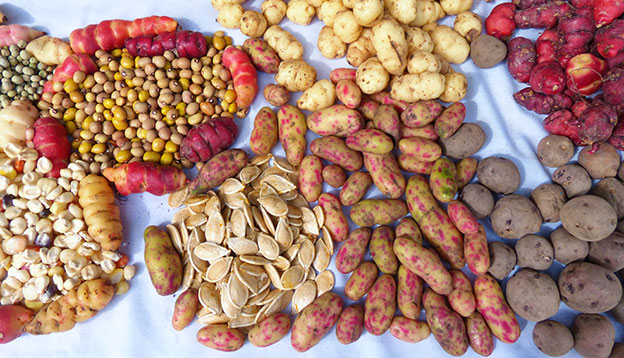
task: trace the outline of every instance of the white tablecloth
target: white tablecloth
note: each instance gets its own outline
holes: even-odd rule
[[[365,332],[356,343],[346,346],[338,343],[333,330],[314,348],[303,354],[296,353],[290,345],[289,336],[269,348],[259,349],[248,343],[238,352],[227,354],[211,350],[196,342],[195,335],[201,324],[195,323],[178,333],[170,325],[175,298],[158,296],[152,286],[143,263],[143,230],[148,225],[165,225],[175,212],[168,207],[166,198],[146,194],[127,197],[120,201],[126,241],[122,250],[130,255],[130,262],[138,267],[136,277],[130,282],[131,288],[127,294],[115,297],[110,305],[91,320],[78,324],[69,332],[44,336],[25,335],[10,343],[0,347],[0,357],[218,357],[222,356],[239,357],[252,355],[256,358],[292,356],[319,357],[402,357],[418,355],[424,357],[443,357],[447,355],[432,336],[419,344],[410,344],[397,340],[388,333],[378,337]],[[475,156],[479,158],[495,155],[514,160],[522,175],[520,194],[528,195],[532,188],[549,180],[550,172],[541,166],[535,155],[537,143],[545,134],[541,123],[542,117],[527,112],[513,101],[511,94],[523,87],[513,81],[503,63],[490,70],[480,70],[469,61],[457,67],[469,80],[468,93],[464,101],[467,107],[467,121],[477,122],[486,132],[487,140],[483,149]],[[9,17],[10,22],[32,26],[54,36],[66,38],[73,29],[113,18],[130,19],[152,15],[165,15],[175,18],[184,29],[195,30],[208,34],[224,29],[215,21],[217,14],[208,0],[164,1],[95,0],[81,1],[20,0],[0,5],[0,9]],[[332,68],[348,66],[344,59],[331,61],[324,59],[316,47],[317,35],[323,25],[318,19],[306,27],[296,25],[284,19],[282,26],[292,32],[305,46],[305,58],[318,70],[318,79],[327,78]],[[506,344],[496,341],[493,357],[535,357],[541,355],[532,342],[531,335],[534,323],[519,318],[523,334],[515,344]],[[254,102],[252,111],[247,119],[239,121],[240,133],[234,147],[248,148],[248,140],[255,114],[259,108],[267,104],[260,94]],[[553,318],[570,326],[576,314],[562,303],[560,312]],[[481,0],[476,0],[472,10],[485,17],[493,6]],[[336,272],[333,261],[329,268],[336,273],[336,286],[334,291],[342,295],[346,276]],[[238,30],[226,30],[227,34],[233,37],[236,44],[242,44],[245,38]],[[260,11],[261,0],[246,1],[245,8]],[[260,73],[260,87],[274,80],[271,75]],[[555,279],[563,267],[556,262],[549,271]],[[624,326],[620,324],[616,327],[618,341],[624,340]],[[478,357],[470,348],[465,357]],[[542,232],[546,236],[552,229],[545,226]],[[573,351],[567,356],[580,357]],[[376,191],[371,197],[381,196]],[[453,25],[450,18],[444,21]],[[534,37],[537,32],[527,32]],[[284,153],[276,148],[275,153]]]

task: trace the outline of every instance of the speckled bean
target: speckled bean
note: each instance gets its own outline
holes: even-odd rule
[[[410,217],[404,217],[400,222],[395,228],[395,237],[403,236],[407,236],[407,237],[412,239],[422,245],[422,234],[416,222]]]
[[[351,232],[348,237],[340,247],[336,255],[335,261],[337,270],[342,273],[349,273],[356,269],[363,261],[370,238],[373,231],[369,228],[362,227]]]
[[[395,316],[392,320],[389,330],[394,337],[400,340],[410,343],[417,343],[426,339],[430,335],[431,331],[427,322],[412,319],[401,316]]]
[[[197,332],[197,341],[206,346],[213,349],[226,352],[232,352],[241,348],[245,341],[245,335],[239,330],[234,328],[230,328],[225,324],[216,324],[212,325],[209,325],[202,328]]]
[[[306,147],[306,142],[305,135],[307,131],[305,116],[303,114],[299,109],[291,105],[283,105],[277,113],[278,126],[279,132],[279,138],[289,163],[296,166],[300,164],[305,155]]]
[[[364,323],[367,331],[374,335],[381,335],[389,329],[396,309],[396,284],[392,275],[384,274],[377,279],[368,293],[365,302]]]
[[[362,129],[347,137],[345,141],[347,146],[353,150],[377,154],[383,154],[390,153],[394,146],[393,140],[387,135],[379,129]]]
[[[345,171],[337,165],[328,165],[323,168],[322,173],[323,180],[329,185],[335,188],[339,188],[343,186],[347,179]]]
[[[258,112],[254,120],[254,127],[250,136],[249,142],[251,151],[257,155],[265,155],[271,152],[272,148],[276,145],[278,138],[278,127],[277,118],[274,112],[268,107],[263,107]]]
[[[419,276],[431,287],[437,292],[444,295],[449,294],[452,290],[452,277],[442,263],[439,258],[434,252],[427,248],[406,237],[397,237],[394,242],[393,249],[398,259],[406,268]]]
[[[469,157],[460,160],[456,165],[456,169],[457,173],[456,175],[456,179],[458,190],[461,190],[464,186],[470,182],[474,176],[477,170],[478,162],[475,158]]]
[[[307,119],[308,128],[313,132],[321,136],[334,135],[340,137],[345,137],[354,133],[363,128],[364,128],[364,120],[360,113],[353,109],[347,107],[341,104],[337,104],[330,107],[313,112]]]
[[[361,226],[368,227],[376,225],[385,225],[394,223],[407,214],[407,209],[406,205],[402,200],[394,199],[366,199],[359,202],[352,206],[350,214],[352,220],[356,225]]]
[[[447,203],[451,201],[457,193],[456,172],[455,164],[450,160],[446,158],[440,158],[434,162],[434,163],[430,177],[430,187],[435,198],[440,201]]]
[[[418,174],[422,174],[429,175],[431,174],[434,162],[423,161],[419,160],[412,156],[404,153],[401,153],[397,158],[398,164],[401,169],[408,172]]]
[[[347,220],[342,210],[341,204],[337,197],[329,193],[324,193],[319,196],[318,203],[322,208],[325,215],[325,226],[329,231],[334,241],[340,242],[345,240],[347,237],[349,232],[349,228]]]
[[[473,314],[465,319],[466,330],[470,345],[476,353],[482,356],[489,356],[492,354],[494,347],[494,343],[491,331],[483,317],[480,313],[475,311]]]
[[[180,294],[176,300],[172,320],[172,325],[175,330],[181,330],[190,324],[195,316],[195,315],[200,308],[200,303],[198,299],[197,290],[193,288],[190,288]]]
[[[459,128],[463,122],[465,118],[466,112],[465,104],[458,102],[452,104],[442,112],[436,120],[434,125],[437,132],[440,138],[447,138],[453,135]]]
[[[427,100],[425,101],[418,101],[410,104],[401,114],[401,120],[403,124],[409,127],[416,128],[424,127],[426,125],[434,121],[442,112],[444,108],[441,104],[434,100]]]
[[[487,323],[493,335],[505,343],[514,343],[520,336],[521,332],[515,314],[509,306],[506,301],[501,288],[497,281],[493,277],[488,274],[477,277],[474,283],[474,289],[477,305],[477,309],[481,314]]]
[[[395,158],[391,153],[382,155],[367,153],[363,153],[365,166],[371,176],[373,182],[383,195],[392,199],[399,199],[405,192],[406,181],[401,171]]]
[[[447,210],[448,214],[452,222],[454,223],[458,230],[464,234],[474,234],[478,232],[479,228],[479,224],[472,214],[470,210],[466,205],[456,199],[448,203]]]
[[[435,142],[428,139],[417,137],[402,138],[398,144],[400,151],[404,154],[412,156],[418,160],[434,162],[440,158],[442,154],[442,148]]]
[[[386,104],[381,104],[377,109],[374,115],[373,120],[375,127],[394,138],[397,143],[400,138],[400,119],[396,109],[392,105]]]
[[[397,304],[399,309],[404,316],[411,319],[417,319],[421,311],[421,302],[423,290],[423,285],[422,280],[419,276],[407,269],[404,265],[400,265],[397,276]]]
[[[401,123],[400,130],[401,138],[405,138],[416,137],[428,139],[434,141],[438,140],[438,134],[437,134],[433,125],[429,124],[423,127],[418,128],[414,128],[406,126]]]
[[[464,235],[464,253],[469,270],[478,276],[487,273],[490,266],[490,257],[486,234],[485,230],[481,224],[479,224],[477,233]]]
[[[312,202],[317,201],[322,192],[322,188],[323,180],[322,175],[323,165],[320,158],[314,155],[308,155],[303,158],[299,168],[299,190],[300,192],[308,202]]]
[[[355,204],[361,200],[367,192],[372,184],[372,180],[369,174],[365,172],[358,171],[351,174],[343,186],[340,192],[339,196],[341,203],[345,206],[351,206]]]
[[[319,157],[339,166],[348,171],[358,171],[362,166],[362,154],[347,147],[343,139],[335,136],[326,136],[324,137],[320,137],[313,140],[310,145],[310,151]]]
[[[418,222],[424,236],[427,240],[440,256],[444,260],[448,262],[453,268],[462,268],[466,263],[464,255],[463,244],[463,237],[457,229],[443,209],[436,207],[425,214]]]
[[[451,274],[453,281],[453,290],[448,296],[448,301],[453,310],[464,317],[469,317],[475,311],[476,303],[472,287],[470,281],[462,271],[456,269],[452,269],[448,272]]]
[[[336,97],[348,108],[354,109],[358,107],[361,101],[362,93],[358,85],[353,80],[349,79],[341,79],[336,85]]]
[[[344,289],[345,296],[352,301],[356,301],[360,299],[365,295],[366,295],[374,283],[377,277],[378,271],[377,267],[374,262],[369,261],[365,261],[354,270],[346,283]]]
[[[383,225],[374,229],[370,242],[369,249],[372,258],[381,272],[388,274],[394,274],[397,272],[399,264],[395,254],[393,251],[393,242],[395,238],[393,230],[387,226]]]
[[[443,296],[435,292],[430,288],[426,288],[423,297],[423,304],[429,326],[434,336],[444,350],[449,354],[455,356],[461,356],[468,350],[468,340],[463,319],[449,308]]]
[[[298,352],[304,352],[308,350],[318,343],[337,321],[343,308],[343,300],[336,294],[332,292],[327,292],[317,298],[309,305],[303,309],[294,321],[291,334],[291,346]]]
[[[339,342],[346,345],[354,342],[358,340],[363,332],[364,324],[364,310],[362,306],[358,304],[354,304],[345,308],[342,312],[336,324],[336,336]]]
[[[267,347],[279,341],[289,333],[291,322],[288,315],[280,312],[267,317],[252,327],[248,334],[248,339],[251,344],[258,347]]]

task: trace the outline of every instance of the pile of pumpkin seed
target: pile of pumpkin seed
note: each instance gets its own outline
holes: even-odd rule
[[[335,280],[332,272],[327,270],[334,250],[331,235],[324,225],[324,214],[320,205],[310,209],[309,204],[297,190],[298,172],[285,159],[268,155],[255,158],[233,178],[226,180],[217,191],[187,198],[186,188],[169,196],[170,207],[184,207],[176,213],[167,228],[175,248],[184,259],[183,289],[196,288],[202,308],[197,315],[201,324],[227,323],[232,328],[250,327],[266,317],[285,310],[290,303],[294,314],[298,313],[317,297],[333,288]]]

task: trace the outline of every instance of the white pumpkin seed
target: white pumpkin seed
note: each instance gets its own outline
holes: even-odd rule
[[[288,179],[282,175],[278,174],[271,174],[264,176],[261,180],[261,184],[268,184],[276,190],[278,194],[282,194],[296,189],[296,185],[294,184]]]
[[[229,321],[229,317],[224,313],[220,314],[212,314],[212,313],[200,317],[198,318],[197,322],[206,326],[210,325],[226,323]]]
[[[290,261],[286,258],[283,256],[278,256],[273,262],[273,266],[274,266],[280,271],[284,271],[288,269],[291,265]]]
[[[302,213],[302,219],[303,223],[302,228],[303,232],[315,236],[319,236],[319,228],[316,217],[313,211],[306,207],[301,207],[300,209]]]
[[[184,204],[185,201],[188,196],[188,186],[185,186],[180,189],[179,189],[170,195],[168,199],[168,205],[172,208],[177,208]]]
[[[235,274],[231,274],[228,283],[228,294],[231,301],[234,306],[238,308],[242,308],[246,303],[248,299],[249,295],[249,291],[245,285],[241,282]]]
[[[302,241],[297,257],[299,264],[305,269],[309,268],[312,264],[314,260],[315,256],[315,247],[309,239],[305,239],[307,240]]]
[[[328,251],[330,256],[333,256],[334,250],[334,244],[333,239],[330,232],[329,231],[324,225],[321,230],[322,232],[322,239]]]
[[[220,212],[222,207],[220,198],[216,195],[214,195],[205,204],[203,212],[209,217],[214,211],[218,211]]]
[[[260,168],[254,165],[249,166],[245,167],[240,171],[238,176],[242,184],[246,185],[250,183],[254,180],[259,176],[261,172]]]
[[[249,163],[250,167],[252,165],[260,166],[266,163],[272,158],[272,154],[270,153],[260,156],[256,156],[251,159]]]
[[[184,221],[194,213],[187,207],[186,207],[182,209],[181,209],[175,213],[172,219],[172,223],[176,224],[180,223]]]
[[[227,242],[228,247],[235,253],[240,256],[245,255],[256,255],[258,252],[258,245],[253,241],[248,239],[236,237],[231,237]]]
[[[242,208],[233,210],[229,220],[230,225],[232,233],[236,236],[241,237],[245,237],[246,235],[247,221],[244,214]]]
[[[314,301],[316,297],[316,282],[312,280],[307,280],[295,290],[292,299],[292,308],[293,314],[297,314],[304,308]]]
[[[280,280],[283,288],[286,290],[291,290],[295,288],[305,277],[305,270],[300,266],[292,266],[286,270],[282,275]]]
[[[225,222],[223,217],[220,211],[213,211],[208,220],[204,228],[205,236],[206,241],[217,244],[221,244],[225,237]]]
[[[204,277],[208,282],[215,283],[225,278],[230,271],[233,258],[228,256],[216,260],[214,263],[209,266]]]
[[[269,260],[275,260],[279,255],[279,246],[275,239],[268,235],[261,232],[258,238],[258,248],[259,248],[258,252],[263,256]]]
[[[290,304],[293,295],[293,291],[281,291],[277,296],[268,306],[265,312],[264,312],[266,316],[270,316],[276,313],[281,312]]]
[[[321,206],[319,204],[312,209],[316,217],[318,227],[322,227],[324,226],[325,218],[324,212]]]
[[[316,252],[316,256],[314,260],[313,265],[314,269],[320,272],[326,270],[329,265],[331,259],[331,255],[329,253],[327,248],[322,240],[318,240],[315,244]]]
[[[193,251],[196,256],[201,259],[205,261],[214,262],[218,259],[227,255],[232,251],[215,243],[211,242],[205,242],[198,245]]]
[[[191,229],[198,226],[203,224],[206,223],[207,219],[206,215],[202,213],[200,208],[200,213],[192,215],[185,220],[185,224]]]
[[[328,270],[326,270],[319,273],[315,279],[317,286],[317,297],[323,294],[332,290],[334,286],[335,282],[335,278],[332,272]]]
[[[229,178],[224,181],[219,190],[223,192],[226,195],[234,194],[242,191],[246,187],[237,179],[233,178]]]
[[[184,254],[185,250],[183,246],[181,237],[179,232],[175,225],[169,223],[166,227],[174,247],[179,254]]]
[[[285,158],[274,156],[273,158],[273,162],[275,166],[279,168],[281,170],[287,173],[291,173],[295,171],[295,167],[290,164]]]
[[[217,290],[214,284],[210,283],[204,283],[199,287],[198,294],[198,298],[201,305],[209,310],[214,314],[221,314],[222,312],[220,293]]]
[[[293,242],[293,236],[289,226],[288,221],[284,218],[280,216],[277,226],[275,230],[275,239],[279,247],[279,252],[281,253],[291,247]]]
[[[273,235],[275,234],[275,227],[271,217],[265,208],[261,206],[260,209],[261,214],[267,229],[270,234]]]

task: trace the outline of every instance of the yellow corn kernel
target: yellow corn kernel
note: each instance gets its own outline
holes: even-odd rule
[[[165,165],[170,165],[173,161],[174,158],[172,153],[164,152],[166,153],[163,153],[160,160],[160,164]]]
[[[11,181],[17,176],[17,173],[15,169],[12,165],[4,165],[0,167],[0,175],[1,175],[5,177]]]
[[[100,154],[105,152],[107,148],[105,144],[103,143],[98,143],[94,145],[93,145],[91,149],[91,152],[94,154]]]
[[[129,56],[123,56],[120,61],[120,65],[125,68],[129,69],[134,67],[135,61],[133,57]]]
[[[143,154],[143,161],[148,162],[158,163],[160,160],[161,156],[159,153],[152,151],[148,151]]]
[[[165,141],[161,138],[155,138],[152,143],[152,151],[157,152],[159,153],[163,151],[165,147]]]
[[[110,109],[115,105],[115,101],[111,98],[108,98],[103,101],[103,104],[106,109]]]
[[[55,275],[56,274],[63,275],[64,273],[64,268],[61,266],[53,266],[55,267],[51,267],[48,271],[48,276],[51,277]]]
[[[31,310],[36,311],[40,310],[43,306],[43,303],[39,301],[31,301],[25,300],[24,303],[26,308],[30,309]]]
[[[104,117],[107,121],[111,121],[114,117],[111,111],[109,110],[105,110],[103,113]]]
[[[146,102],[150,97],[149,92],[147,90],[143,90],[139,92],[138,97],[139,101],[144,102]]]
[[[69,121],[65,122],[65,127],[68,134],[70,134],[74,132],[77,128],[77,126],[75,122],[73,121]]]
[[[232,114],[237,112],[238,108],[236,103],[232,103],[228,106],[227,110],[229,113],[233,113]]]
[[[183,102],[179,102],[175,107],[178,111],[179,112],[179,116],[183,116],[187,113],[185,112],[186,104]]]
[[[145,139],[147,134],[147,130],[143,128],[138,128],[136,133],[137,137],[141,139]]]
[[[169,140],[165,145],[165,151],[170,153],[174,153],[178,151],[178,145]]]
[[[111,55],[115,57],[120,57],[122,54],[122,49],[114,49],[111,51]]]
[[[79,146],[78,148],[78,152],[82,154],[86,153],[91,152],[93,146],[91,142],[87,141],[82,141]]]
[[[126,293],[129,289],[129,284],[127,281],[123,280],[122,280],[115,285],[115,294],[118,295],[122,295]]]
[[[75,107],[71,107],[71,108],[66,109],[63,115],[64,122],[65,121],[70,121],[74,119],[76,114],[77,110]]]
[[[127,121],[123,120],[118,120],[120,119],[113,118],[112,121],[114,127],[118,130],[122,131],[129,127]]]
[[[115,155],[115,159],[118,163],[122,163],[126,162],[131,159],[132,156],[130,151],[128,150],[121,150]]]
[[[178,81],[180,84],[183,90],[187,90],[189,88],[190,84],[189,79],[185,78],[180,78]]]
[[[66,80],[63,85],[65,92],[70,93],[75,91],[78,90],[78,86],[75,81],[71,78],[70,78]]]

